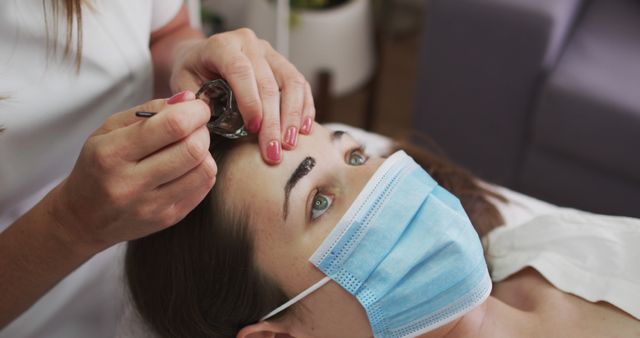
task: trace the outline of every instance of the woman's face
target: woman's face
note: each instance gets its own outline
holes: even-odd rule
[[[224,175],[224,195],[231,210],[247,212],[253,238],[257,263],[261,270],[281,286],[286,294],[291,298],[323,278],[324,274],[307,260],[331,231],[384,159],[366,155],[358,143],[346,133],[334,132],[316,124],[312,135],[301,137],[295,150],[284,153],[282,163],[277,166],[268,166],[262,161],[257,144],[243,144],[231,153]],[[288,314],[281,320],[268,324],[259,324],[253,328],[285,332],[298,337],[361,337],[372,336],[365,312],[356,299],[338,285],[332,281],[300,301],[295,315]]]

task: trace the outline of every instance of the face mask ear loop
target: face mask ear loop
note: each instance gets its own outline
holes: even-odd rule
[[[276,315],[299,301],[315,291],[324,285],[332,279],[327,276],[322,279],[307,289],[288,301],[269,313],[265,316],[260,319],[260,321],[266,320]]]

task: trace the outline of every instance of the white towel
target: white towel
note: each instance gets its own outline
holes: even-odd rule
[[[640,219],[621,217],[598,215],[572,209],[561,208],[519,224],[513,224],[495,229],[483,238],[493,282],[499,282],[526,267],[533,267],[558,289],[592,302],[605,301],[619,308],[640,320],[640,265],[637,261],[640,257]]]

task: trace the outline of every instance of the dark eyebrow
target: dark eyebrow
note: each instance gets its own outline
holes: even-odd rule
[[[331,141],[334,142],[340,140],[343,135],[347,133],[346,132],[341,130],[337,130],[331,133]]]
[[[288,213],[289,196],[291,191],[300,179],[309,173],[315,166],[316,160],[309,156],[305,157],[294,171],[284,187],[284,194],[285,194],[283,206],[283,218],[286,220]]]
[[[298,166],[294,171],[284,187],[284,191],[283,214],[283,218],[285,221],[288,215],[289,197],[291,191],[300,179],[308,174],[315,167],[316,161],[313,157],[307,156]],[[330,133],[330,138],[331,142],[335,142],[339,141],[346,132],[341,130],[337,130]]]

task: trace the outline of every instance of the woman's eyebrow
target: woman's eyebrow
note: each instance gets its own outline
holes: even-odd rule
[[[314,158],[307,156],[299,165],[293,173],[287,182],[284,188],[283,216],[283,219],[286,221],[288,214],[289,199],[290,193],[293,188],[301,178],[308,174],[315,166],[316,162]],[[347,132],[340,130],[336,130],[329,134],[331,142],[335,142],[340,141],[343,135],[348,134]]]
[[[289,196],[291,191],[300,179],[309,173],[315,166],[316,160],[308,155],[305,159],[304,158],[294,171],[284,187],[284,191],[283,216],[285,222],[288,215]]]
[[[341,130],[337,130],[332,132],[330,137],[332,142],[334,142],[340,140],[343,135],[348,133],[346,132]]]

